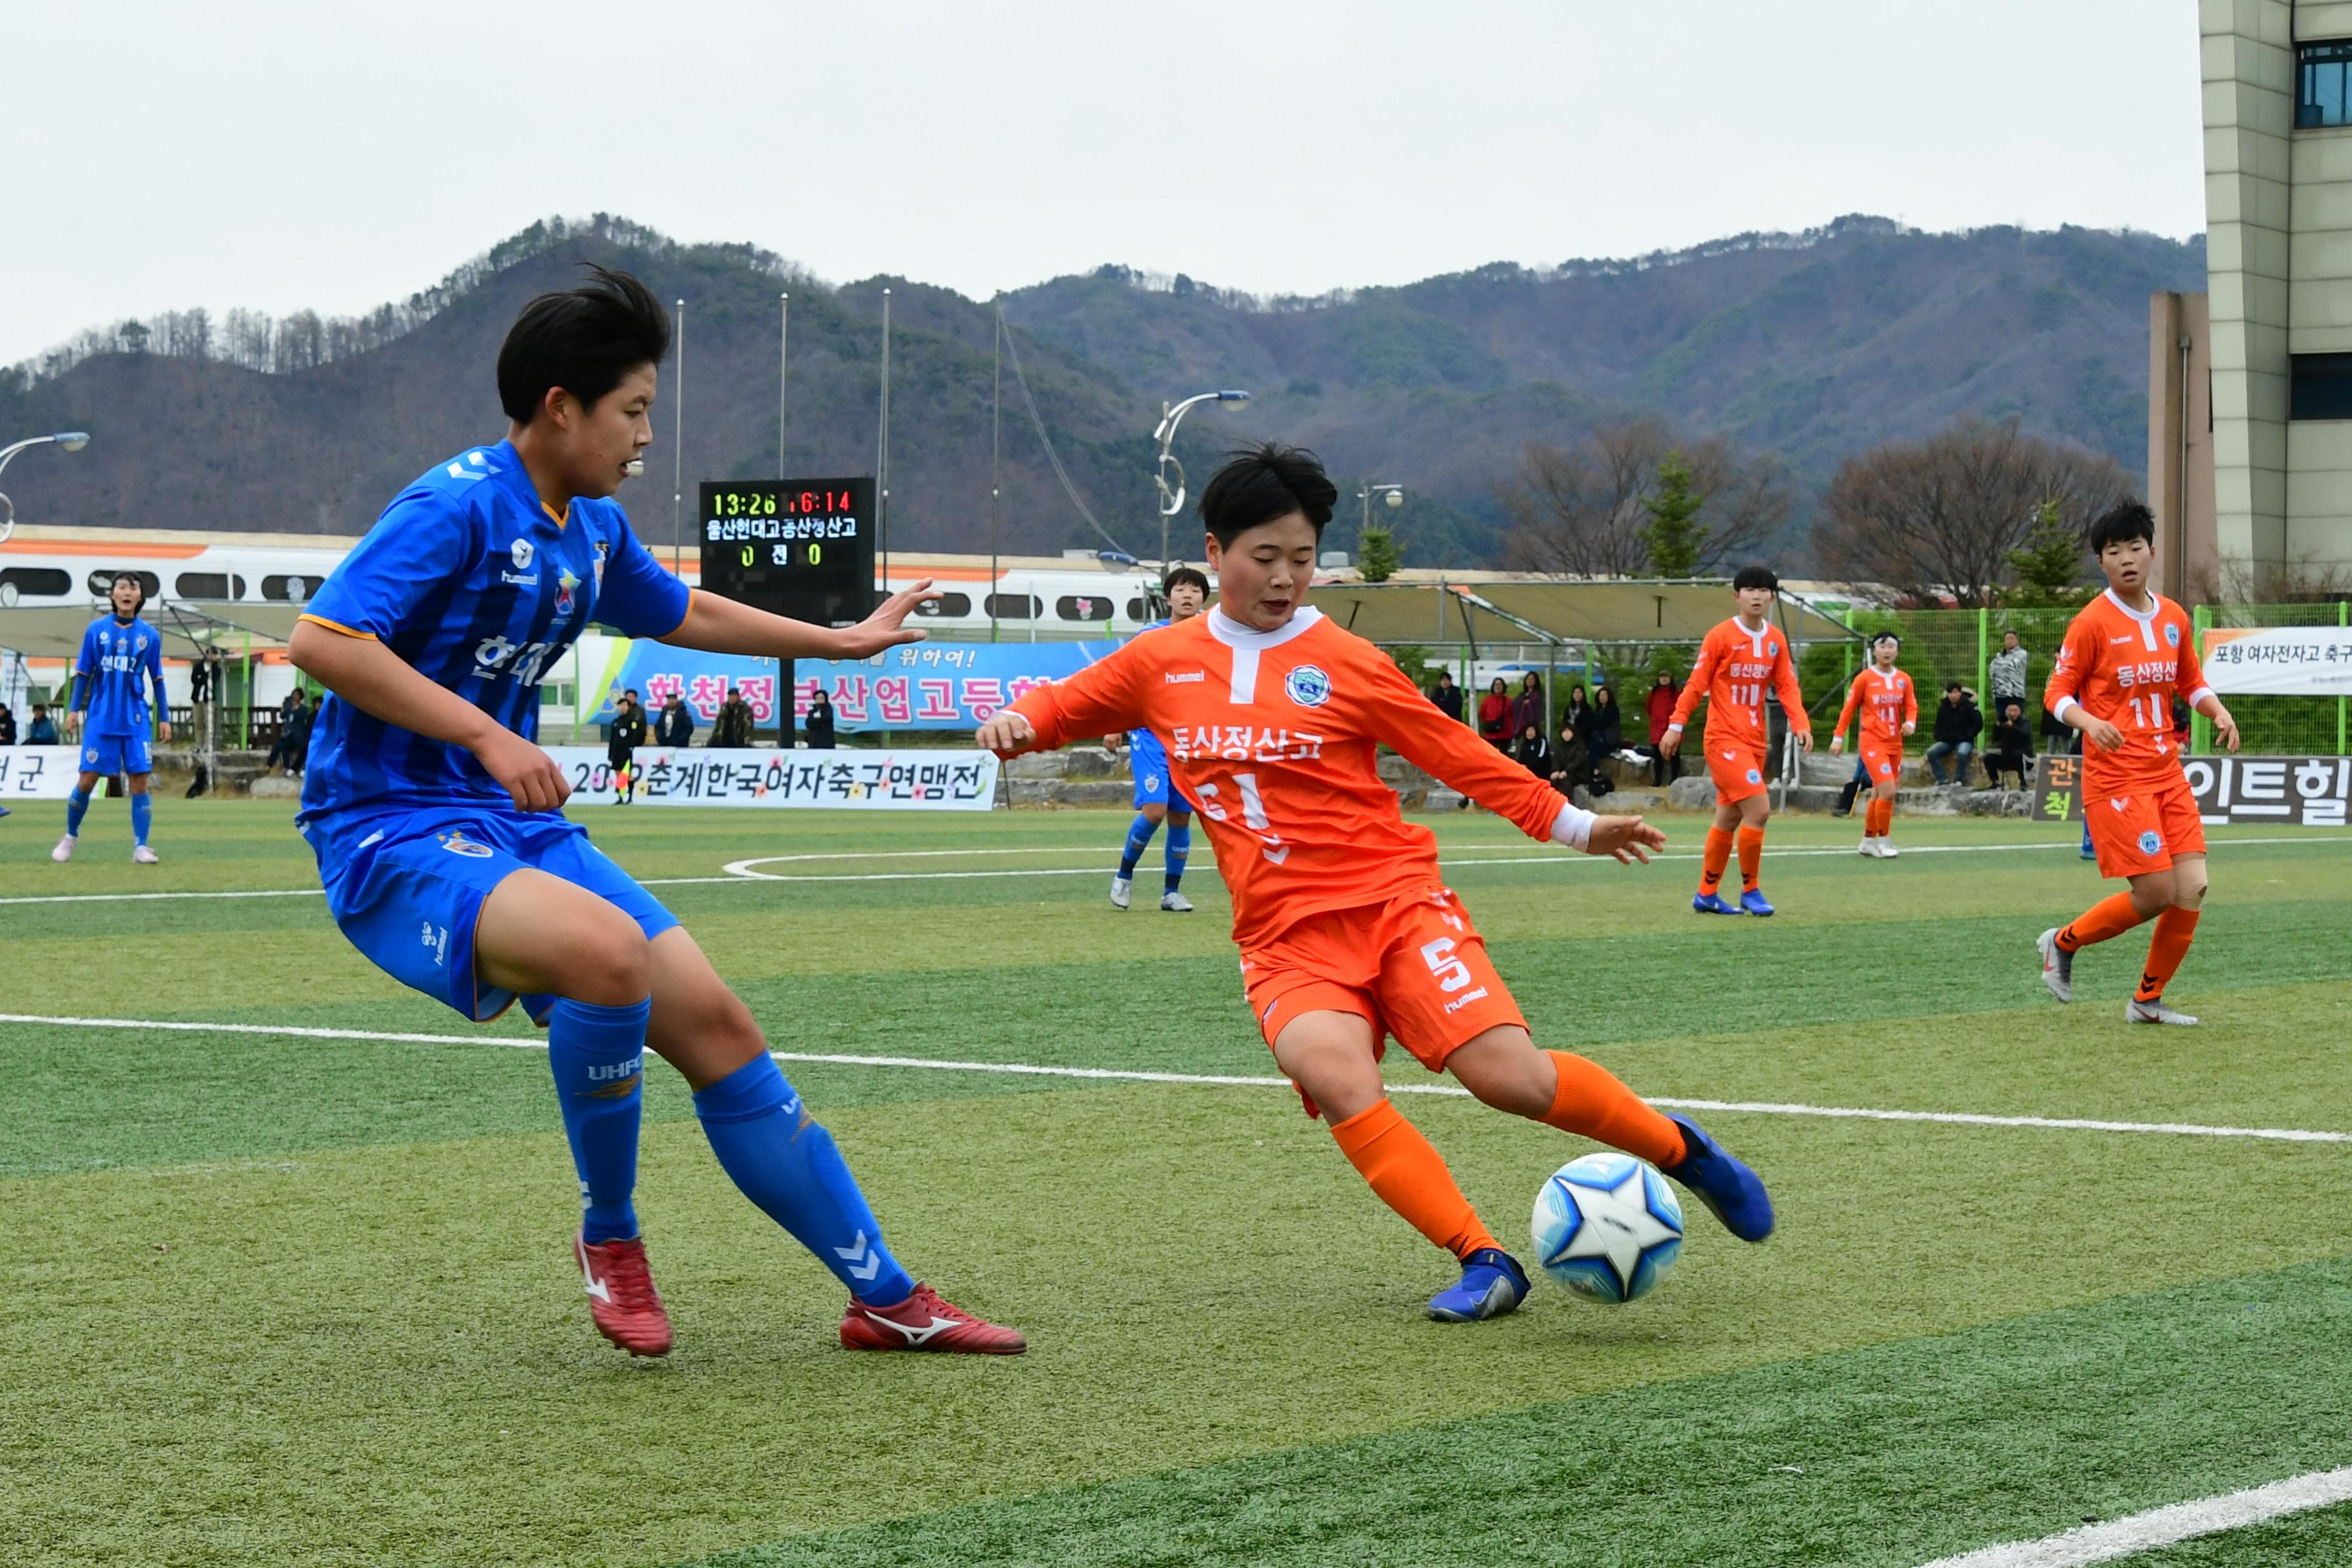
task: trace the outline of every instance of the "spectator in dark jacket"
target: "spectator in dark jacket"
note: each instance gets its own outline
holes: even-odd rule
[[[667,700],[656,718],[654,733],[657,744],[673,749],[686,749],[690,746],[696,728],[692,713],[677,692],[673,692]]]
[[[804,720],[804,731],[808,748],[814,750],[830,750],[835,747],[835,712],[824,689],[820,685],[813,695],[811,705]]]
[[[1535,724],[1539,737],[1549,723],[1542,679],[1531,670],[1524,675],[1519,691],[1512,698],[1511,708],[1512,734],[1522,735],[1529,723]]]
[[[1969,758],[1983,727],[1983,719],[1970,695],[1958,681],[1948,682],[1944,698],[1935,712],[1934,741],[1925,756],[1936,784],[1947,785],[1967,783]]]
[[[55,745],[59,743],[57,731],[44,705],[35,703],[24,742],[28,745]]]
[[[1664,788],[1678,774],[1678,760],[1665,759],[1658,744],[1671,722],[1679,689],[1670,672],[1662,669],[1655,672],[1653,686],[1645,695],[1646,739],[1643,749],[1652,760],[1653,786]]]
[[[1477,714],[1480,735],[1499,750],[1508,752],[1515,733],[1511,721],[1511,702],[1504,679],[1497,676],[1493,681],[1489,691],[1481,700]]]
[[[1540,727],[1534,723],[1523,727],[1512,749],[1513,757],[1538,778],[1549,780],[1553,777],[1553,752],[1543,738]]]
[[[723,699],[715,721],[711,745],[715,748],[741,749],[752,745],[753,714],[749,705],[730,682],[724,689]]]
[[[1580,727],[1586,748],[1591,791],[1596,794],[1607,794],[1612,787],[1604,773],[1602,763],[1622,748],[1623,742],[1621,713],[1611,688],[1600,684],[1593,689],[1592,699]]]
[[[1573,729],[1581,740],[1586,734],[1591,710],[1584,688],[1580,685],[1571,687],[1568,692],[1559,717],[1559,724],[1563,731]]]
[[[647,724],[634,690],[626,691],[617,700],[614,715],[607,727],[608,764],[613,772],[619,804],[632,804],[636,781],[633,752],[646,741]]]
[[[12,708],[5,704],[0,704],[0,746],[15,746],[17,742],[17,724]]]
[[[2027,787],[2027,774],[2032,760],[2032,730],[2024,718],[2023,702],[2012,697],[2001,702],[2001,710],[1990,732],[1983,759],[1988,788],[1999,787],[2003,773],[2015,773],[2020,789]]]
[[[1428,694],[1432,702],[1454,721],[1460,722],[1464,716],[1463,693],[1455,684],[1450,673],[1441,671],[1437,676],[1435,686]]]
[[[312,714],[303,691],[298,688],[282,705],[278,736],[265,760],[265,772],[282,763],[289,777],[302,772]]]
[[[1584,742],[1573,721],[1564,718],[1551,749],[1551,781],[1563,795],[1569,795],[1575,786],[1587,783],[1589,775],[1589,762]]]

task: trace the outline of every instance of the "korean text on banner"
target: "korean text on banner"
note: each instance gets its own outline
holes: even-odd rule
[[[2336,626],[2273,628],[2211,628],[2204,634],[2203,667],[2208,684],[2221,694],[2352,696],[2352,630]]]
[[[992,752],[960,750],[868,750],[688,749],[646,746],[633,755],[635,805],[876,810],[990,810],[995,802],[1000,763]],[[542,747],[572,781],[571,805],[619,805],[618,782],[603,747]]]
[[[834,711],[838,734],[889,731],[970,731],[1029,689],[1066,678],[1115,650],[1114,641],[1024,644],[926,643],[893,648],[861,661],[797,660],[793,666],[791,719],[796,726],[804,721],[817,689],[824,689]],[[714,719],[727,687],[734,686],[750,704],[756,730],[772,731],[779,726],[780,668],[775,661],[698,652],[641,639],[633,644],[611,688],[638,689],[651,713],[676,694],[704,727]],[[601,702],[584,716],[592,723],[610,721],[613,689],[591,698]]]
[[[2352,758],[2331,756],[2283,757],[2220,755],[2183,758],[2183,773],[2205,824],[2215,826],[2251,824],[2337,827],[2347,826],[2347,803],[2352,803]],[[2039,758],[2032,815],[2046,821],[2081,821],[2085,808],[2080,757],[2060,755]]]
[[[77,747],[58,745],[0,747],[0,805],[25,799],[64,799],[71,793],[78,776],[79,755]]]

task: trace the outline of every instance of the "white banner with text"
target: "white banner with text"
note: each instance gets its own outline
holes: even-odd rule
[[[653,746],[637,749],[633,757],[634,803],[648,805],[886,810],[990,810],[995,801],[1000,763],[995,754],[971,749],[872,750],[688,749]],[[548,746],[543,748],[563,769],[573,786],[569,805],[622,805],[622,784],[603,746]]]
[[[2352,696],[2352,628],[2329,626],[2271,628],[2212,628],[2204,633],[2203,668],[2209,684],[2221,694]]]
[[[64,799],[69,795],[78,778],[79,757],[78,747],[67,745],[23,745],[0,748],[0,805],[8,805],[21,799]]]

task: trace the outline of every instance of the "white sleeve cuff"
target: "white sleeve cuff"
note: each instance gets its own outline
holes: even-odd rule
[[[2209,685],[2203,685],[2189,694],[2186,700],[2189,705],[2193,709],[2207,697],[2218,697],[2218,693]]]
[[[1596,814],[1578,807],[1571,802],[1564,801],[1550,831],[1550,837],[1553,842],[1581,851],[1588,849]]]
[[[1685,726],[1680,723],[1671,723],[1666,727],[1665,733],[1670,735],[1681,733]]]
[[[2063,722],[2070,710],[2079,705],[2072,696],[2062,696],[2052,710],[2052,717],[2053,721]]]

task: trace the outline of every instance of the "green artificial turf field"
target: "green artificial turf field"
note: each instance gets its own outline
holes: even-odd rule
[[[1779,820],[1767,858],[1773,921],[1693,916],[1698,818],[1665,818],[1676,858],[1630,870],[1534,847],[1483,814],[1436,819],[1449,868],[1543,1044],[1587,1052],[1654,1096],[1780,1107],[1697,1113],[1772,1183],[1783,1229],[1761,1248],[1735,1243],[1694,1204],[1684,1257],[1655,1296],[1622,1310],[1585,1305],[1546,1283],[1515,1318],[1456,1328],[1421,1316],[1451,1264],[1378,1204],[1286,1089],[789,1060],[785,1068],[844,1144],[902,1258],[955,1300],[1032,1333],[1019,1360],[853,1355],[837,1348],[838,1287],[729,1186],[666,1068],[650,1073],[640,1209],[679,1346],[665,1363],[634,1363],[592,1333],[567,1247],[577,1200],[537,1036],[517,1016],[478,1029],[374,972],[332,929],[285,804],[168,800],[156,812],[161,867],[131,868],[121,803],[100,802],[73,865],[50,865],[54,806],[0,822],[0,1013],[239,1025],[241,1033],[1,1022],[0,1563],[1267,1563],[1884,1564],[1893,1568],[2352,1463],[2352,1142],[1792,1113],[1814,1107],[2352,1133],[2347,836],[2217,833],[2205,921],[2171,997],[2202,1029],[2126,1029],[2144,937],[2086,953],[2071,1009],[2040,991],[2032,941],[2105,890],[2063,830],[2016,822],[1897,823],[1900,861],[1860,860],[1852,823]],[[1197,845],[1191,917],[1109,910],[1103,885],[1126,813],[899,816],[643,809],[590,814],[601,843],[672,903],[784,1052],[1263,1078],[1274,1069],[1241,1001],[1222,887]],[[1498,1235],[1521,1243],[1538,1184],[1586,1145],[1456,1097],[1401,1095]],[[2335,1506],[2142,1555],[2146,1565],[2352,1562],[2352,1507]],[[464,1037],[460,1043],[286,1034],[289,1029]],[[95,895],[284,890],[293,897],[120,899]],[[1437,1083],[1396,1052],[1394,1082]]]

